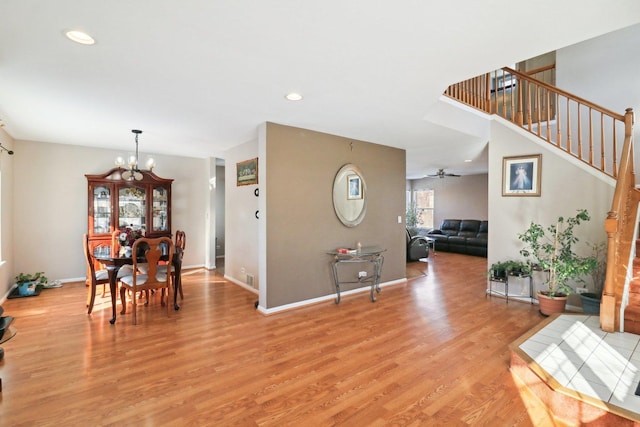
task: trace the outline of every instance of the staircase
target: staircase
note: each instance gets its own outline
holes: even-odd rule
[[[624,313],[624,331],[640,335],[640,239],[636,239],[636,255],[634,258],[632,265],[632,277],[629,283],[629,302]]]
[[[624,331],[640,334],[640,260],[634,260],[632,273],[627,271],[635,237],[635,227],[640,199],[640,190],[635,188],[635,177],[633,161],[633,110],[628,108],[624,114],[615,113],[536,78],[533,72],[525,73],[505,67],[498,70],[450,86],[443,95],[489,114],[496,115],[533,134],[557,148],[616,180],[616,185],[612,205],[604,225],[607,236],[607,270],[601,305],[600,326],[606,332],[620,331],[620,313],[624,310]],[[627,283],[630,282],[628,306],[622,307]]]

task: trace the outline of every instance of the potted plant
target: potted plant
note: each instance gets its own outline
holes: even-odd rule
[[[580,294],[584,313],[593,314],[600,314],[600,305],[606,273],[606,254],[607,248],[605,242],[599,242],[591,245],[593,257],[596,259],[596,266],[591,273],[591,277],[593,282],[593,292],[589,292]]]
[[[518,276],[527,276],[530,272],[529,266],[526,262],[514,260],[507,260],[505,261],[500,261],[493,263],[487,273],[490,277],[498,279],[504,279],[507,275]]]
[[[36,291],[37,286],[46,284],[48,280],[44,273],[45,272],[37,272],[32,274],[30,273],[20,273],[14,277],[18,286],[18,291],[21,296],[33,295]]]
[[[546,227],[532,222],[527,230],[523,233],[518,234],[518,238],[526,245],[519,253],[529,260],[530,265],[547,273],[547,291],[538,291],[538,298],[541,313],[547,315],[564,311],[566,304],[567,297],[573,290],[569,282],[579,283],[584,281],[583,276],[590,273],[596,268],[597,262],[594,256],[580,256],[574,252],[574,246],[580,241],[574,234],[574,229],[583,222],[589,221],[590,217],[586,209],[580,209],[575,216],[567,217],[559,216],[555,223]]]
[[[411,204],[407,207],[406,216],[406,225],[409,227],[413,227],[417,226],[418,221],[419,217],[419,213],[415,202],[411,202]]]

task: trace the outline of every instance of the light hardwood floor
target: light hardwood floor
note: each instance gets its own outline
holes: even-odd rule
[[[345,297],[338,306],[331,301],[266,317],[254,309],[255,295],[226,281],[216,272],[189,272],[183,278],[185,298],[180,311],[167,318],[155,299],[149,307],[139,306],[138,326],[131,325],[131,313],[118,317],[117,325],[109,325],[109,298],[99,299],[92,315],[88,317],[84,306],[86,291],[83,284],[66,284],[61,289],[45,289],[39,297],[7,300],[4,304],[5,314],[14,316],[18,335],[3,345],[6,354],[0,368],[3,385],[0,406],[0,425],[237,425],[294,426],[453,425],[527,426],[553,425],[544,410],[515,383],[509,371],[509,344],[543,319],[533,305],[485,297],[487,259],[440,252],[426,263],[411,263],[408,268],[425,270],[426,274],[402,284],[383,288],[376,303],[370,303],[367,292]]]

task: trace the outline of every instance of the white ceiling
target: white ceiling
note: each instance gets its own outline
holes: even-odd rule
[[[468,174],[486,172],[486,140],[440,126],[426,119],[448,84],[640,22],[640,1],[619,0],[614,8],[608,0],[542,0],[520,3],[495,0],[398,0],[392,1],[209,0],[1,0],[0,5],[0,118],[7,132],[18,141],[14,149],[19,152],[19,140],[82,145],[132,151],[135,143],[130,129],[142,129],[140,152],[201,157],[223,157],[226,149],[257,138],[257,126],[265,120],[407,149],[407,177],[419,177],[442,168],[454,173]],[[64,29],[82,29],[98,40],[94,46],[80,46],[63,37]],[[283,96],[292,90],[304,94],[303,102],[287,102]]]

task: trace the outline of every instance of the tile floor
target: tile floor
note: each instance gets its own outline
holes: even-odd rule
[[[634,395],[640,381],[640,335],[625,333],[606,333],[599,328],[599,317],[591,315],[561,315],[520,345],[520,349],[527,353],[538,365],[551,375],[564,387],[636,413],[640,415],[640,396]]]

